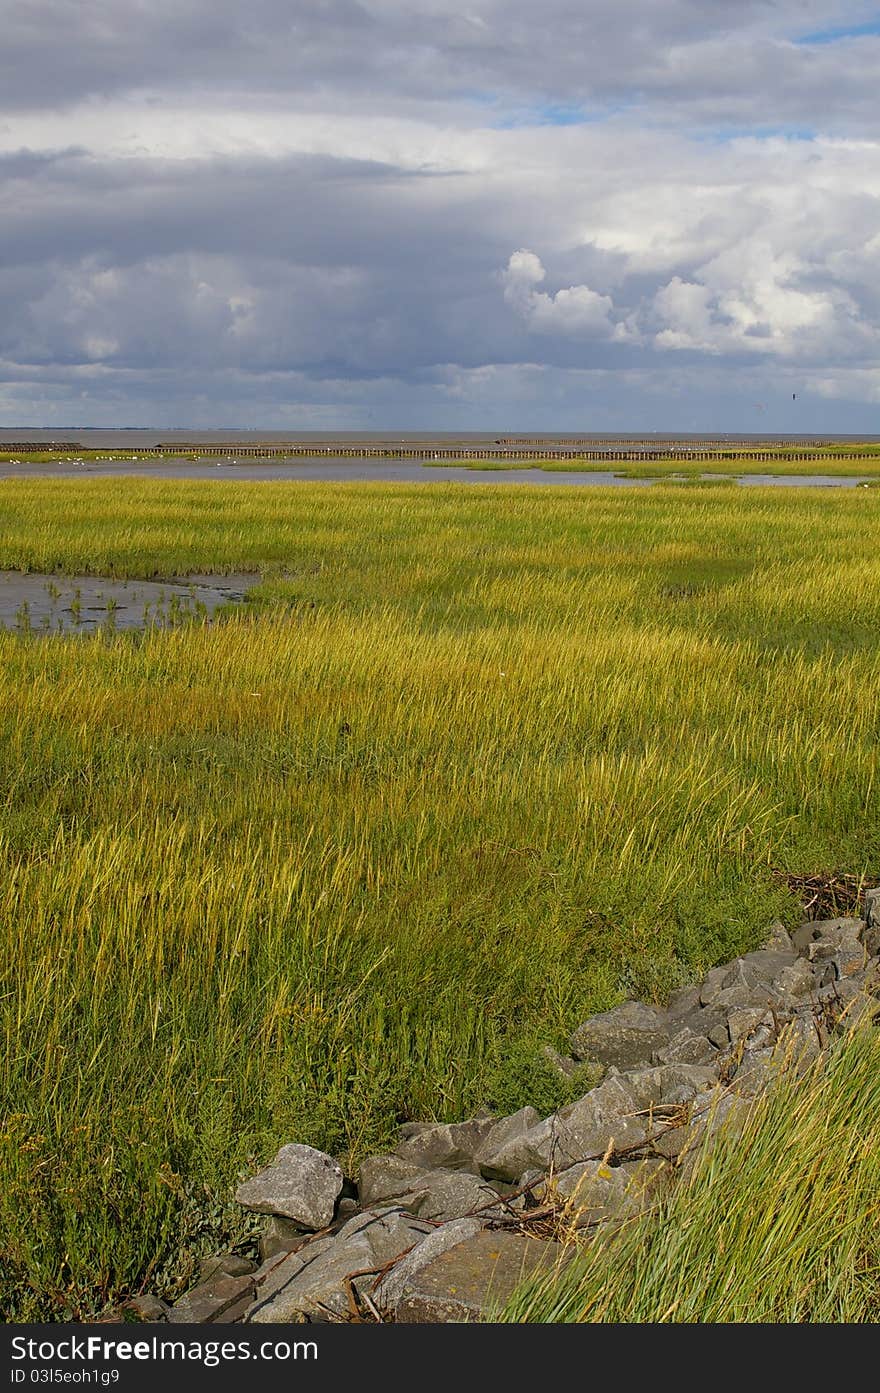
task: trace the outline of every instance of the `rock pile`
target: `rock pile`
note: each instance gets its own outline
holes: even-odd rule
[[[700,984],[675,993],[665,1010],[634,1001],[589,1019],[574,1032],[564,1070],[586,1060],[605,1067],[601,1082],[580,1099],[544,1119],[530,1106],[501,1119],[485,1113],[461,1123],[409,1123],[393,1153],[364,1159],[354,1186],[334,1159],[305,1145],[284,1145],[270,1166],[241,1185],[235,1197],[244,1207],[270,1216],[261,1240],[261,1266],[227,1254],[205,1266],[198,1285],[171,1308],[142,1297],[140,1318],[187,1322],[303,1322],[337,1320],[469,1321],[490,1315],[528,1273],[567,1261],[566,1247],[556,1239],[577,1229],[612,1224],[643,1209],[691,1163],[698,1147],[720,1127],[735,1127],[784,1059],[802,1068],[820,1053],[838,1022],[877,1012],[880,993],[880,889],[866,895],[866,916],[805,923],[791,935],[777,925],[763,948],[710,971]]]

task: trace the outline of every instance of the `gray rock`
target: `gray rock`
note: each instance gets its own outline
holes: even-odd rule
[[[425,1167],[406,1161],[396,1154],[366,1157],[361,1164],[358,1177],[358,1196],[362,1206],[374,1205],[383,1200],[393,1198],[412,1190],[417,1179],[425,1174]]]
[[[687,1103],[718,1081],[718,1066],[699,1066],[674,1064],[632,1071],[626,1075],[626,1084],[636,1098],[640,1109],[647,1109],[656,1104],[674,1105]]]
[[[271,1165],[239,1186],[235,1194],[237,1202],[252,1211],[277,1215],[291,1220],[306,1229],[318,1230],[327,1226],[332,1220],[336,1201],[343,1187],[343,1175],[338,1163],[325,1153],[305,1145],[289,1144],[280,1149]]]
[[[704,1007],[712,1004],[722,989],[722,985],[728,969],[722,966],[711,969],[706,975],[699,989],[699,1003]]]
[[[640,1110],[637,1097],[623,1077],[608,1079],[581,1099],[560,1110],[555,1116],[555,1137],[547,1161],[557,1169],[595,1156],[602,1157],[612,1146],[615,1151],[642,1144],[646,1137],[644,1120],[637,1115]]]
[[[778,1064],[792,1065],[800,1072],[818,1057],[825,1043],[823,1036],[811,1012],[798,1013],[782,1031],[773,1053],[773,1060]]]
[[[796,962],[798,955],[786,934],[790,946],[786,948],[769,949],[765,948],[744,955],[740,960],[746,973],[753,974],[756,982],[773,983],[783,969],[791,966]]]
[[[344,1225],[334,1239],[313,1244],[282,1261],[271,1282],[261,1290],[247,1314],[248,1322],[260,1324],[341,1318],[350,1312],[350,1289],[367,1292],[380,1271],[397,1256],[427,1238],[432,1228],[400,1210],[371,1211],[357,1216]]]
[[[641,1109],[638,1100],[622,1075],[609,1078],[581,1099],[487,1154],[482,1154],[481,1171],[486,1178],[515,1182],[529,1169],[563,1168],[597,1154],[600,1158],[609,1147],[622,1148],[640,1144],[645,1138],[644,1121],[633,1115]]]
[[[336,1243],[344,1242],[358,1234],[365,1235],[370,1245],[376,1267],[382,1268],[414,1246],[421,1243],[435,1231],[434,1225],[414,1216],[403,1207],[396,1206],[382,1208],[376,1207],[353,1217],[341,1228],[336,1236]]]
[[[798,927],[791,935],[796,950],[803,955],[809,951],[810,945],[822,939],[829,939],[836,931],[851,931],[857,936],[865,926],[862,920],[850,917],[840,917],[828,920],[808,921]]]
[[[255,1288],[253,1276],[230,1276],[219,1274],[195,1288],[177,1301],[168,1316],[169,1323],[199,1324],[221,1322],[230,1323],[240,1318],[253,1301]]]
[[[498,1193],[484,1180],[467,1172],[437,1169],[423,1174],[416,1192],[411,1196],[402,1196],[402,1202],[412,1201],[408,1205],[420,1218],[446,1221],[465,1217],[477,1211],[487,1211],[494,1205],[499,1206],[501,1202]]]
[[[465,1218],[453,1221],[438,1227],[411,1251],[400,1258],[378,1284],[372,1294],[372,1299],[379,1309],[386,1312],[393,1311],[417,1274],[436,1257],[480,1232],[482,1226],[478,1220]]]
[[[707,1037],[711,1044],[718,1049],[725,1049],[729,1045],[731,1037],[728,1026],[719,1023],[711,1028],[707,1033]]]
[[[651,1158],[614,1167],[600,1161],[590,1161],[573,1166],[548,1182],[543,1198],[553,1193],[567,1202],[574,1227],[579,1228],[630,1217],[648,1208],[655,1198],[660,1184],[670,1173],[664,1160]]]
[[[777,952],[795,952],[794,945],[790,936],[781,921],[777,920],[771,926],[767,936],[762,946],[766,950]]]
[[[667,1009],[670,1019],[674,1022],[684,1017],[688,1017],[700,1009],[701,1001],[701,987],[697,985],[683,988],[675,992],[670,998]]]
[[[285,1259],[279,1270],[273,1290],[264,1295],[260,1294],[248,1310],[246,1318],[248,1322],[260,1324],[280,1322],[301,1323],[308,1319],[325,1320],[329,1317],[342,1317],[349,1309],[347,1280],[353,1273],[371,1269],[376,1265],[372,1248],[365,1234],[356,1234],[344,1242],[335,1241],[310,1261],[302,1261],[304,1250]]]
[[[870,957],[880,955],[880,887],[865,892],[864,898],[865,910],[865,927],[862,934],[863,942]]]
[[[312,1235],[289,1220],[271,1216],[259,1239],[259,1250],[261,1261],[265,1264],[266,1260],[279,1254],[295,1251],[310,1239]]]
[[[699,1034],[685,1026],[675,1034],[662,1048],[655,1051],[652,1062],[663,1065],[680,1064],[702,1065],[707,1064],[716,1057],[717,1051],[705,1035]]]
[[[761,1007],[742,1007],[731,1010],[728,1017],[728,1027],[731,1043],[736,1044],[742,1040],[746,1040],[762,1026],[766,1026],[771,1031],[775,1030],[773,1016]]]
[[[474,1156],[475,1167],[480,1169],[484,1161],[511,1142],[530,1131],[541,1123],[541,1116],[532,1106],[526,1106],[515,1113],[496,1121],[486,1135]]]
[[[398,1323],[456,1323],[477,1321],[489,1317],[505,1302],[524,1279],[539,1271],[553,1272],[565,1258],[560,1245],[517,1234],[483,1231],[440,1254],[413,1276],[393,1312]]]
[[[476,1118],[457,1124],[437,1124],[406,1139],[395,1149],[395,1154],[403,1160],[421,1168],[429,1170],[439,1168],[476,1170],[474,1156],[497,1121],[492,1116]]]
[[[783,999],[797,1001],[807,997],[816,990],[818,985],[811,965],[803,958],[799,958],[795,964],[788,968],[783,969],[776,979],[775,984],[776,990]]]
[[[595,1060],[603,1064],[626,1068],[640,1064],[650,1059],[652,1053],[666,1043],[674,1031],[674,1025],[666,1011],[640,1002],[632,1001],[589,1019],[580,1026],[571,1037],[571,1050],[577,1060]]]
[[[150,1323],[167,1321],[172,1308],[165,1302],[156,1296],[148,1294],[142,1294],[129,1299],[125,1304],[124,1310],[132,1315],[136,1320]]]
[[[235,1277],[253,1274],[256,1269],[256,1264],[247,1259],[234,1254],[219,1254],[202,1260],[200,1264],[198,1281],[199,1285],[209,1282],[212,1278],[219,1275]]]

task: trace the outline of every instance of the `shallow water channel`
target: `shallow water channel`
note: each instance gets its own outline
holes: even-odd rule
[[[0,571],[0,628],[22,633],[67,634],[172,626],[185,620],[210,619],[220,606],[243,601],[251,587],[259,583],[260,575],[197,575],[165,581],[117,580],[92,576],[68,576]]]

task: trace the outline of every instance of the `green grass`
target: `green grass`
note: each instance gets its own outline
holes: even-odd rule
[[[880,1031],[862,1028],[852,1032],[803,1078],[785,1072],[771,1092],[752,1108],[741,1137],[728,1134],[699,1156],[692,1179],[677,1186],[654,1212],[626,1224],[615,1238],[585,1243],[568,1267],[519,1291],[499,1317],[503,1321],[521,1323],[876,1323],[880,1295]]]
[[[616,477],[663,480],[674,476],[686,479],[700,479],[706,475],[720,479],[759,475],[776,477],[809,476],[860,477],[871,478],[880,475],[880,447],[865,446],[846,450],[853,457],[842,460],[830,456],[830,451],[816,448],[820,458],[805,460],[755,460],[743,455],[742,459],[726,461],[689,461],[660,455],[648,461],[634,462],[584,458],[516,460],[444,459],[421,461],[424,468],[454,467],[475,471],[512,472],[534,469],[547,473],[613,473]]]
[[[874,491],[535,489],[48,479],[4,484],[0,566],[143,577],[207,570],[263,572],[255,603],[214,625],[65,641],[0,635],[0,915],[3,1132],[0,1141],[1,1303],[8,1320],[86,1314],[145,1281],[170,1294],[200,1251],[243,1234],[227,1201],[237,1175],[292,1139],[357,1156],[387,1143],[400,1120],[546,1101],[547,1079],[531,1064],[542,1041],[559,1046],[584,1016],[633,994],[652,998],[759,941],[772,917],[799,914],[769,870],[877,872],[880,844],[876,810],[880,735],[880,496]]]

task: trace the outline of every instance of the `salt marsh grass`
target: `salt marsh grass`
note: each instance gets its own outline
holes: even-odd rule
[[[237,1174],[292,1139],[357,1156],[386,1143],[403,1118],[462,1116],[482,1102],[526,1103],[536,1085],[527,1060],[543,1041],[559,1045],[585,1015],[634,994],[651,999],[758,941],[773,916],[799,917],[771,870],[877,872],[880,681],[880,496],[723,490],[559,491],[487,487],[205,483],[75,479],[4,484],[0,565],[31,570],[144,578],[204,571],[263,572],[254,600],[217,623],[63,639],[0,633],[0,943],[4,960],[0,1233],[6,1318],[82,1316],[146,1281],[170,1293],[200,1252],[242,1235],[227,1201]]]
[[[625,1225],[612,1242],[584,1244],[572,1265],[516,1294],[501,1317],[513,1323],[876,1323],[880,1290],[880,1201],[880,1042],[876,1028],[853,1031],[801,1079],[789,1071],[753,1109],[740,1136],[728,1135],[700,1155],[689,1183],[681,1182],[653,1213]]]

